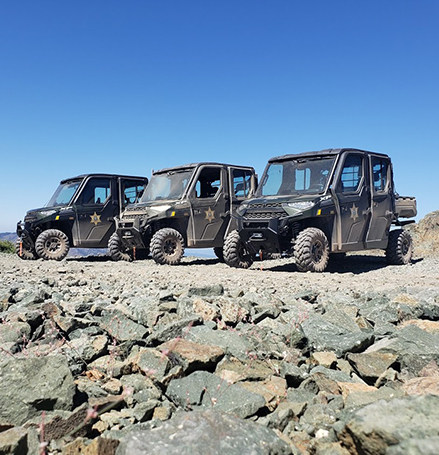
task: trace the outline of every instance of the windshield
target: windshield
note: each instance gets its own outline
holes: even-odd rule
[[[193,173],[193,169],[180,171],[171,171],[167,173],[153,175],[150,180],[142,197],[140,202],[146,202],[159,200],[176,199],[180,199],[184,192]]]
[[[76,181],[72,181],[60,184],[46,206],[48,207],[59,206],[65,206],[69,204],[77,190],[82,180],[78,180]]]
[[[298,194],[319,194],[325,190],[329,176],[336,158],[307,159],[274,163],[270,164],[266,170],[261,184],[258,189],[258,196],[272,196]]]

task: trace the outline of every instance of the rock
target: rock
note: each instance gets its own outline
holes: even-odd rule
[[[28,448],[28,430],[21,427],[14,427],[0,433],[0,454],[5,455],[25,455],[29,453]]]
[[[340,325],[335,323],[335,317],[333,313],[334,322],[330,322],[323,316],[314,314],[307,320],[303,322],[302,327],[309,344],[317,351],[333,351],[340,357],[349,352],[357,352],[362,351],[372,344],[374,339],[373,331],[369,330],[360,330],[354,321],[350,321],[343,316],[340,316]]]
[[[153,332],[147,339],[147,343],[161,343],[165,342],[170,339],[180,337],[184,335],[187,338],[189,338],[189,334],[193,329],[193,325],[201,323],[201,318],[197,316],[193,316],[177,320],[168,324],[161,326],[156,326]]]
[[[119,311],[108,312],[101,318],[100,323],[101,328],[107,332],[110,336],[118,341],[139,340],[143,338],[148,332],[144,326],[133,321]]]
[[[14,321],[8,321],[6,322],[0,323],[0,344],[11,342],[12,343],[26,342],[30,339],[31,329],[28,323],[24,322]]]
[[[378,389],[378,388],[359,383],[338,383],[341,390],[344,402],[346,408],[359,407],[381,400],[388,400],[403,396],[404,391],[385,386]]]
[[[241,360],[248,360],[248,354],[252,351],[253,347],[249,340],[240,336],[237,332],[226,330],[225,331],[219,330],[212,330],[204,326],[192,327],[186,338],[189,340],[202,344],[217,346],[221,347],[227,353]]]
[[[158,349],[152,348],[145,348],[141,347],[139,350],[133,350],[127,360],[131,365],[134,372],[140,371],[146,376],[159,381],[163,381],[169,371],[173,367],[167,356]]]
[[[229,382],[235,383],[236,382],[246,380],[263,380],[274,373],[274,369],[270,367],[267,362],[255,359],[249,359],[246,361],[242,361],[233,357],[223,359],[217,366],[215,373],[223,379]]]
[[[73,405],[73,399],[75,388],[72,375],[64,357],[58,355],[36,358],[10,358],[0,362],[0,403],[9,405],[0,407],[0,424],[5,423],[16,425],[20,425],[32,418],[41,415],[42,410],[71,410]]]
[[[399,328],[402,328],[413,325],[426,332],[434,334],[439,334],[439,321],[432,321],[426,320],[417,319],[413,320],[407,320],[400,324]]]
[[[287,384],[285,379],[276,376],[272,376],[262,381],[247,381],[240,383],[242,387],[251,392],[261,396],[265,399],[266,406],[271,412],[277,407],[280,402],[286,395]]]
[[[85,334],[79,338],[75,338],[68,343],[65,348],[76,360],[80,360],[87,364],[95,359],[101,355],[106,351],[108,340],[107,336],[103,335],[98,335],[90,337]]]
[[[166,394],[174,403],[187,409],[196,406],[213,407],[217,410],[233,414],[242,418],[249,417],[265,406],[265,400],[262,396],[248,391],[242,387],[236,384],[229,384],[214,374],[202,371],[197,371],[184,378],[172,380],[169,385]]]
[[[439,427],[437,423],[439,416],[439,396],[421,396],[415,397],[397,398],[386,402],[380,401],[370,404],[354,413],[348,420],[345,427],[339,436],[340,439],[351,453],[377,455],[386,454],[389,447],[414,438],[423,439],[439,436]]]
[[[432,334],[425,331],[414,325],[409,325],[397,331],[390,337],[381,339],[376,343],[368,348],[365,352],[368,353],[377,352],[392,353],[397,355],[397,360],[401,365],[401,367],[406,369],[415,375],[427,364],[432,360],[439,361],[439,334]]]
[[[196,298],[192,303],[192,308],[194,313],[199,316],[205,321],[213,321],[219,318],[220,314],[218,306],[212,303],[210,303],[200,298]]]
[[[417,378],[413,378],[405,382],[402,386],[402,390],[408,395],[425,395],[430,394],[435,395],[439,395],[439,377],[419,377]]]
[[[439,443],[439,437],[429,437],[424,439],[413,438],[403,441],[396,445],[392,446],[387,449],[386,455],[437,455],[438,451]]]
[[[213,410],[204,410],[187,413],[181,413],[153,429],[139,432],[135,432],[123,438],[117,451],[117,455],[140,455],[146,453],[153,455],[161,455],[165,453],[169,455],[202,455],[210,453],[241,454],[245,453],[259,455],[274,455],[291,454],[291,448],[271,430],[253,422],[245,421],[230,415]]]
[[[193,287],[189,288],[188,293],[189,296],[202,296],[200,297],[209,296],[220,296],[224,294],[224,290],[223,285],[220,284],[216,285],[211,285],[200,287]]]
[[[336,362],[337,361],[337,357],[334,352],[328,351],[324,351],[322,352],[315,352],[311,354],[311,359],[310,357],[311,362],[317,365],[320,365],[327,368],[331,368]]]
[[[396,354],[383,352],[378,351],[378,352],[355,354],[349,354],[347,357],[355,369],[362,378],[362,379],[371,384],[374,384],[377,379],[389,368],[395,363],[398,357]]]
[[[172,358],[173,362],[177,361],[183,368],[184,372],[189,373],[195,370],[213,369],[218,362],[224,355],[224,350],[216,346],[205,345],[180,338],[169,341],[157,347],[168,358]]]

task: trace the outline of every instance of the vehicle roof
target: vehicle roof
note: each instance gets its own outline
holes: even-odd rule
[[[168,168],[164,168],[153,172],[153,175],[158,174],[169,172],[195,168],[202,165],[214,165],[230,167],[236,167],[249,169],[254,170],[254,168],[250,166],[238,165],[224,163],[212,162],[199,162],[197,163],[191,163],[183,165]]]
[[[88,174],[83,174],[73,177],[65,179],[64,179],[60,182],[63,183],[74,180],[81,179],[92,176],[93,177],[118,177],[134,179],[138,179],[147,180],[147,177],[141,176],[122,175],[120,174],[99,173],[98,173],[92,173]]]
[[[274,157],[269,159],[269,163],[276,162],[299,159],[304,158],[317,157],[338,155],[344,152],[349,151],[357,152],[376,155],[388,158],[390,157],[388,155],[376,152],[367,151],[359,149],[351,148],[337,148],[333,149],[326,149],[318,151],[299,153],[301,154],[289,154],[281,156]]]

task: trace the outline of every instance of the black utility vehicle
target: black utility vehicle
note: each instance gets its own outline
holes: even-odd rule
[[[411,218],[417,215],[415,197],[401,197],[395,192],[391,160],[387,155],[354,149],[330,149],[322,151],[276,157],[269,160],[255,197],[243,203],[237,210],[237,229],[229,234],[224,245],[224,259],[232,267],[249,268],[256,253],[263,255],[274,253],[294,256],[298,270],[320,272],[326,269],[330,253],[341,253],[371,249],[385,249],[388,262],[392,264],[407,264],[412,258],[412,241],[409,233],[401,228],[392,230],[391,226],[401,226],[415,221],[401,221],[401,218]]]
[[[127,207],[117,222],[116,232],[109,240],[109,251],[114,260],[130,260],[151,254],[156,262],[162,264],[178,264],[184,253],[184,248],[214,248],[215,254],[222,260],[222,255],[224,239],[231,230],[231,216],[242,201],[253,195],[257,184],[253,167],[239,166],[217,163],[195,163],[161,170],[153,173],[150,182],[139,203]]]
[[[68,253],[70,246],[81,248],[106,248],[110,237],[115,229],[114,217],[119,215],[122,210],[129,204],[136,202],[143,192],[148,182],[147,178],[141,177],[106,174],[87,174],[63,180],[48,203],[45,207],[28,211],[23,222],[18,222],[17,229],[18,239],[16,245],[17,254],[23,259],[34,259],[38,258],[60,260],[64,258]]]

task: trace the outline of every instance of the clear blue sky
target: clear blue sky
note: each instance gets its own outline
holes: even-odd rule
[[[390,154],[394,161],[396,188],[402,194],[417,195],[420,216],[439,208],[439,11],[439,0],[300,1],[288,0],[146,0],[114,1],[4,0],[0,4],[0,231],[13,231],[26,210],[46,204],[60,179],[83,173],[106,172],[150,175],[150,170],[204,159],[254,165],[260,175],[268,158],[276,155],[343,146],[362,148]]]

